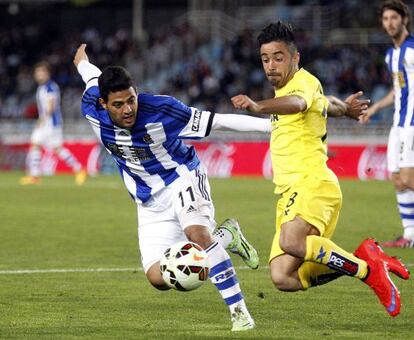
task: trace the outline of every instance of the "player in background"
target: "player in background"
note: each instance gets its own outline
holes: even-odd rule
[[[387,158],[388,170],[391,174],[391,179],[396,190],[397,205],[403,226],[403,235],[394,240],[382,243],[383,247],[414,248],[414,151],[413,147],[414,129],[414,37],[409,34],[410,22],[410,12],[406,4],[399,0],[390,0],[384,2],[380,10],[380,18],[383,28],[392,39],[393,45],[387,50],[385,60],[393,79],[393,89],[385,96],[370,107],[361,119],[361,123],[367,123],[374,114],[384,108],[394,104],[394,111],[393,124],[390,130],[387,149]]]
[[[169,289],[163,280],[160,271],[159,262],[165,250],[176,242],[187,239],[200,245],[207,252],[210,266],[210,277],[230,310],[233,331],[241,331],[253,328],[255,324],[247,309],[235,270],[226,249],[239,254],[250,268],[257,269],[259,262],[257,253],[242,235],[238,223],[233,219],[227,220],[213,233],[215,227],[214,212],[207,175],[199,160],[194,148],[183,143],[184,139],[198,139],[208,136],[211,130],[224,129],[239,131],[249,131],[270,132],[271,128],[269,120],[241,115],[221,114],[203,111],[187,106],[178,100],[169,96],[138,93],[129,74],[124,68],[117,66],[108,67],[102,72],[88,61],[88,57],[85,51],[86,45],[82,44],[78,49],[73,62],[86,85],[82,100],[82,112],[101,142],[117,163],[121,176],[130,195],[137,205],[139,245],[143,267],[148,281],[159,290]]]
[[[36,95],[36,100],[39,117],[31,136],[31,144],[26,161],[28,174],[20,179],[20,184],[24,185],[37,184],[41,182],[41,171],[40,167],[41,159],[41,146],[49,148],[75,172],[75,181],[77,185],[83,184],[86,178],[86,171],[82,169],[81,165],[71,152],[63,146],[62,122],[61,107],[61,98],[59,86],[51,78],[51,74],[50,65],[46,62],[40,62],[34,66],[34,79],[38,85]]]
[[[276,231],[269,259],[272,282],[281,291],[297,291],[325,283],[343,275],[356,277],[372,288],[390,315],[397,316],[400,310],[400,294],[388,275],[389,270],[396,273],[404,279],[408,279],[409,273],[400,261],[385,254],[373,239],[364,240],[354,254],[343,249],[331,240],[338,219],[342,201],[342,196],[337,177],[327,166],[326,124],[328,115],[334,116],[362,114],[367,107],[369,100],[359,100],[360,93],[350,96],[345,103],[334,97],[326,98],[319,80],[304,69],[298,67],[300,56],[295,43],[294,33],[290,25],[279,22],[266,26],[258,37],[262,64],[267,77],[276,92],[274,98],[256,102],[243,94],[231,98],[235,108],[262,114],[270,114],[273,128],[270,141],[270,146],[276,193],[281,195],[277,204]],[[354,114],[349,109],[353,107],[359,108]]]

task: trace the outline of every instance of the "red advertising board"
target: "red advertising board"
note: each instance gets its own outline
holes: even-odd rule
[[[216,142],[193,142],[196,148],[200,158],[208,169],[208,173],[212,177],[250,176],[260,176],[271,177],[272,171],[268,143],[263,141],[236,142]],[[386,179],[388,175],[386,168],[386,145],[350,145],[330,144],[329,149],[329,158],[328,165],[339,177],[346,178],[375,179]],[[101,171],[113,171],[113,165],[108,154],[97,142],[69,142],[64,145],[72,151],[79,161],[83,164],[90,174],[95,174]],[[24,169],[26,152],[29,144],[8,144],[0,146],[0,170]],[[45,175],[70,171],[70,169],[50,151],[44,150],[42,157],[42,169]]]

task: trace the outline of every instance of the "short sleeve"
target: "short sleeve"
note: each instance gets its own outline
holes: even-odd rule
[[[314,81],[310,81],[305,77],[298,73],[298,76],[288,83],[282,90],[277,92],[277,97],[284,96],[296,95],[301,97],[305,100],[307,105],[307,109],[311,108],[315,95],[315,93],[318,89],[318,84]]]

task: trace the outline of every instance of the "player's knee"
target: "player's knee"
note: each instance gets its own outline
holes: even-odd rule
[[[190,226],[185,229],[185,233],[189,241],[193,242],[199,245],[204,249],[208,248],[213,242],[213,240],[210,232],[207,227],[199,226]]]
[[[166,285],[164,281],[160,282],[157,281],[157,282],[149,280],[150,284],[155,288],[162,291],[171,289],[170,287]]]
[[[398,189],[394,182],[394,184],[396,187],[398,191],[402,191],[408,188],[412,190],[414,190],[414,176],[404,174],[399,177],[400,179],[399,184],[398,182],[399,187]]]
[[[303,257],[304,255],[305,249],[304,245],[305,241],[299,238],[291,233],[287,232],[282,232],[279,240],[281,249],[286,253],[294,256]]]
[[[281,291],[290,291],[290,288],[288,284],[288,280],[286,275],[284,273],[276,271],[272,271],[271,274],[271,278],[272,282],[277,289]]]
[[[148,271],[147,270],[146,276],[151,285],[158,290],[166,290],[170,289],[170,287],[166,285],[166,284],[162,277],[161,273],[159,269],[159,262],[155,263],[157,264],[152,265]]]

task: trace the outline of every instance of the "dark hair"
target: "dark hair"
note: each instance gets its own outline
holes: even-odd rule
[[[50,75],[51,71],[51,65],[46,61],[41,61],[37,63],[33,66],[33,72],[38,68],[45,68],[48,72]]]
[[[411,21],[411,13],[408,7],[403,1],[399,0],[386,0],[382,5],[379,11],[379,18],[380,22],[382,22],[382,18],[384,11],[389,10],[393,10],[399,14],[402,18],[403,20],[407,18],[407,23],[406,27],[408,31],[410,31]]]
[[[288,23],[284,23],[280,21],[270,24],[263,29],[257,38],[258,42],[259,42],[259,46],[275,41],[280,41],[286,43],[291,51],[292,52],[296,52],[297,48],[296,47],[295,39],[292,26]]]
[[[120,66],[109,66],[104,69],[102,73],[98,79],[98,83],[101,97],[105,102],[108,100],[108,96],[110,92],[116,92],[128,89],[133,85],[133,81],[131,76],[129,72],[124,68]]]

